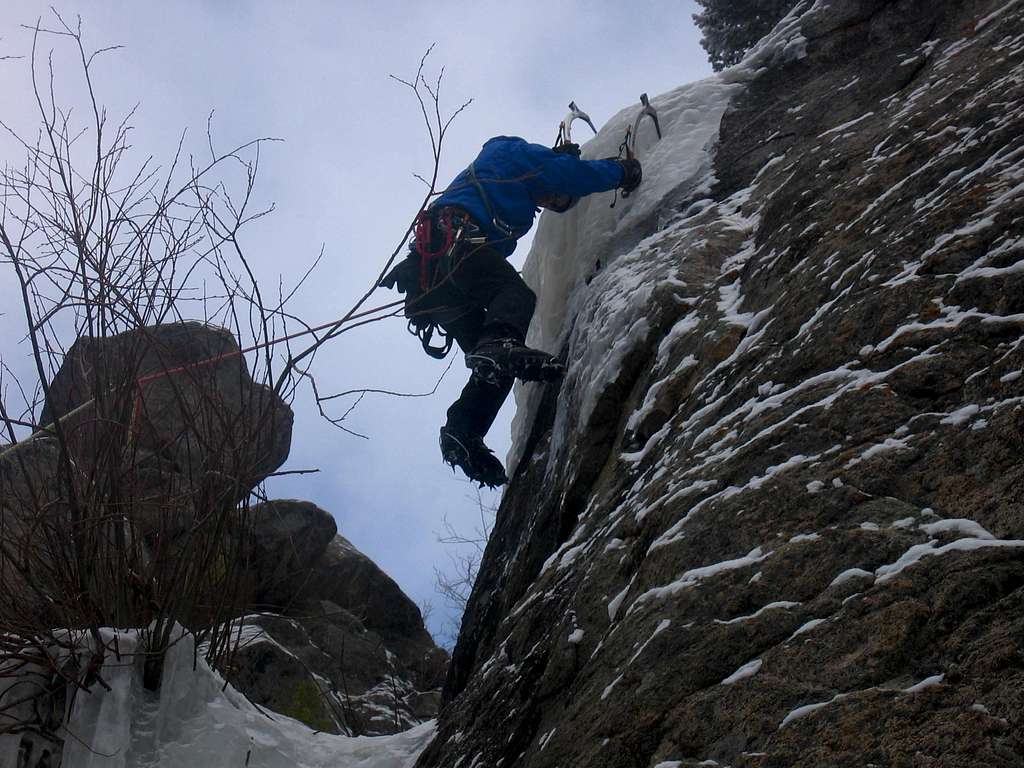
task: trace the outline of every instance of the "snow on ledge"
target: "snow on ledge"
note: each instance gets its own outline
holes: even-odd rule
[[[692,588],[698,585],[703,581],[723,573],[745,568],[763,561],[769,557],[771,553],[766,553],[758,546],[745,556],[692,569],[685,572],[675,581],[669,584],[653,588],[643,593],[630,605],[626,615],[630,615],[645,603],[652,600],[662,600],[674,596],[684,590]]]
[[[967,552],[987,548],[1015,548],[1024,547],[1024,540],[1009,540],[997,539],[993,540],[974,538],[961,538],[942,546],[937,546],[937,541],[932,541],[910,547],[896,562],[879,567],[875,572],[877,578],[876,583],[881,584],[894,578],[903,571],[926,557],[943,555],[953,552]]]
[[[963,518],[942,519],[935,522],[922,524],[918,527],[928,535],[933,536],[945,532],[960,533],[971,538],[990,540],[997,538],[975,521]]]
[[[763,664],[763,660],[759,658],[743,665],[728,677],[721,681],[720,685],[730,685],[753,676],[759,672]]]
[[[789,712],[780,723],[779,729],[783,728],[794,720],[802,718],[830,705],[838,702],[846,698],[850,695],[841,693],[826,701],[809,704],[798,707]]]
[[[903,690],[904,693],[915,694],[932,687],[936,687],[942,683],[944,679],[944,674],[940,674],[936,675],[930,676]]]

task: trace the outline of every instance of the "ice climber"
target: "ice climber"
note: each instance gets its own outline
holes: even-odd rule
[[[405,293],[405,314],[429,355],[444,358],[455,340],[464,353],[471,375],[460,396],[447,411],[447,421],[440,431],[440,448],[444,460],[481,484],[496,487],[508,482],[504,467],[483,440],[517,377],[524,381],[551,381],[564,374],[564,366],[549,354],[524,345],[537,297],[507,260],[520,238],[528,232],[540,207],[562,214],[582,196],[620,188],[629,193],[641,183],[641,164],[635,159],[581,160],[578,144],[564,143],[553,149],[515,137],[499,136],[487,141],[477,157],[417,219],[415,237],[407,257],[384,278],[382,285]],[[445,343],[432,347],[431,340],[438,327]]]

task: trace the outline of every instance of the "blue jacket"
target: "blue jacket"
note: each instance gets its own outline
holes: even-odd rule
[[[466,210],[483,229],[483,233],[499,252],[507,256],[515,250],[517,240],[528,232],[538,211],[538,198],[545,195],[559,194],[577,197],[614,189],[621,184],[623,173],[621,165],[615,160],[583,160],[516,137],[499,136],[488,140],[472,165],[457,176],[431,207],[457,206]]]

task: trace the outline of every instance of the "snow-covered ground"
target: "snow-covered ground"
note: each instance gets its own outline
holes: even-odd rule
[[[109,692],[96,684],[86,693],[77,694],[62,736],[65,742],[62,768],[243,768],[411,768],[434,735],[433,721],[394,736],[354,738],[315,732],[292,718],[260,710],[230,686],[201,659],[195,659],[193,639],[186,634],[167,652],[161,689],[155,693],[143,689],[137,631],[106,632],[108,647],[116,640],[121,656],[119,660],[109,653],[100,675],[110,688]],[[0,735],[0,768],[18,768],[19,735]],[[0,703],[14,695],[18,686],[0,690]]]

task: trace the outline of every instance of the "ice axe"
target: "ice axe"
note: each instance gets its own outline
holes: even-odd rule
[[[580,119],[587,123],[591,128],[595,135],[598,133],[589,115],[578,108],[574,101],[571,101],[568,106],[570,111],[560,123],[558,133],[554,147],[555,151],[570,152],[578,157],[580,153],[578,145],[573,143],[571,137],[571,128],[572,124],[575,120]]]
[[[636,139],[640,124],[645,116],[650,118],[654,125],[659,141],[662,137],[658,115],[656,111],[651,105],[647,93],[642,93],[640,99],[642,106],[632,125],[627,127],[624,139],[619,149],[620,155],[624,152],[628,159],[635,159]]]
[[[636,151],[636,139],[641,121],[646,116],[653,122],[659,141],[662,137],[657,111],[652,107],[646,93],[642,93],[640,97],[642,107],[632,125],[628,125],[622,142],[619,147],[619,155],[620,159],[624,152],[627,159],[635,159]],[[621,196],[625,198],[629,197],[630,192],[623,189]],[[610,207],[614,208],[618,198],[618,191]]]

